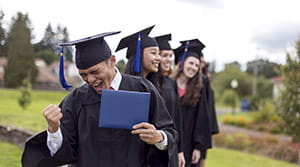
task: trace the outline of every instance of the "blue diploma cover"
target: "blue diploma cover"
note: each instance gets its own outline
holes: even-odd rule
[[[132,129],[133,125],[143,122],[148,122],[149,111],[150,97],[150,93],[146,92],[125,91],[121,90],[117,91],[113,90],[103,89],[102,94],[100,107],[99,122],[98,126],[101,127],[115,128],[128,129]]]

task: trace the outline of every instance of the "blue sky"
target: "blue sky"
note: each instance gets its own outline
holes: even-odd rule
[[[149,36],[156,36],[168,33],[172,33],[173,37],[171,44],[174,48],[179,45],[178,41],[198,38],[207,46],[203,51],[208,61],[216,61],[217,65],[217,70],[222,70],[223,64],[233,61],[239,61],[245,69],[246,62],[253,60],[257,57],[267,59],[281,64],[285,63],[285,54],[287,51],[291,52],[294,46],[295,41],[300,38],[300,12],[299,8],[300,4],[300,0],[176,0],[126,0],[128,1],[120,0],[87,0],[83,1],[71,0],[60,1],[56,0],[48,1],[38,1],[30,0],[22,1],[12,0],[6,1],[2,0],[0,9],[5,13],[4,22],[4,27],[9,27],[10,19],[19,11],[28,14],[31,20],[33,29],[34,41],[40,41],[46,27],[49,22],[55,27],[59,24],[68,28],[71,40],[73,40],[108,31],[115,31],[122,30],[121,34],[106,39],[114,51],[121,38],[152,25],[156,25]],[[125,56],[125,51],[115,53],[118,59],[123,59]]]

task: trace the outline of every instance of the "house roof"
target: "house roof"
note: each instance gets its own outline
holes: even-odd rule
[[[59,77],[58,72],[59,66],[59,62],[57,61],[54,62],[48,66],[44,65],[43,60],[39,59],[36,59],[35,63],[36,62],[39,72],[37,79],[37,82],[44,83],[59,83]],[[65,68],[66,78],[67,82],[74,83],[78,83],[82,82],[82,81],[79,75],[69,76],[68,74],[68,70],[72,70],[69,67],[74,64],[74,63],[66,61],[64,64]],[[3,80],[4,74],[4,67],[7,63],[7,58],[5,57],[0,57],[0,80]]]

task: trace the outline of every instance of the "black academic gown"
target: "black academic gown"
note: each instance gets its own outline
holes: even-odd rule
[[[163,91],[163,97],[167,108],[169,112],[175,123],[176,129],[179,133],[178,142],[178,152],[183,152],[183,145],[182,141],[183,139],[181,133],[182,135],[183,128],[182,117],[180,109],[180,98],[178,97],[178,93],[177,89],[178,89],[176,81],[171,78],[167,77],[164,77]]]
[[[132,135],[130,130],[107,128],[98,128],[99,115],[101,96],[96,93],[90,86],[84,85],[71,92],[63,101],[60,106],[62,108],[63,116],[61,123],[61,127],[63,138],[63,143],[61,148],[51,157],[46,144],[47,133],[45,131],[31,138],[26,142],[24,151],[22,157],[22,165],[25,167],[47,167],[65,164],[72,164],[73,167],[145,167],[149,164],[148,159],[149,152],[165,152],[159,150],[153,145],[149,145],[139,139],[138,135]],[[151,96],[149,118],[149,122],[155,125],[156,128],[164,131],[168,138],[168,150],[164,151],[170,155],[166,161],[175,153],[177,133],[161,97],[158,92],[150,82],[143,78],[126,75],[122,75],[122,79],[119,90],[150,92]]]
[[[182,152],[183,152],[182,133],[182,118],[180,110],[180,100],[178,96],[177,89],[177,85],[176,81],[171,78],[167,77],[164,77],[162,88],[162,96],[163,98],[169,113],[171,116],[175,124],[176,130],[177,130],[179,135],[177,143],[177,151],[172,157],[172,167],[177,167],[178,165],[178,157],[177,153]],[[165,163],[164,165],[162,160],[166,155],[161,152],[161,153],[151,157],[152,158],[154,162],[151,166],[158,167],[162,167],[167,165]]]
[[[211,87],[210,81],[207,76],[203,75],[202,80],[203,78],[203,83],[206,90],[206,95],[208,103],[209,112],[209,116],[210,130],[212,135],[215,134],[219,133],[219,129],[217,119],[215,107],[215,102],[213,89]]]
[[[204,150],[212,147],[211,141],[211,137],[209,125],[208,103],[207,102],[205,88],[201,88],[201,98],[197,106],[193,107],[182,105],[181,106],[182,117],[183,123],[183,146],[184,154],[186,162],[186,167],[190,167],[192,165],[191,163],[192,153],[194,149],[200,150]],[[183,96],[181,99],[182,100]]]

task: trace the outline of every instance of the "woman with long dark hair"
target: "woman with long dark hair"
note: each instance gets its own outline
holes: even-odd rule
[[[181,111],[183,123],[183,149],[186,162],[186,167],[189,167],[199,165],[200,154],[200,150],[207,149],[211,147],[211,138],[209,125],[208,112],[208,107],[206,95],[204,86],[202,80],[202,74],[200,66],[200,62],[199,58],[202,53],[202,50],[205,46],[197,39],[193,39],[195,40],[182,41],[180,46],[174,50],[175,54],[175,62],[177,65],[174,72],[173,71],[172,77],[176,80],[178,87],[178,94],[180,98],[181,104]]]
[[[217,119],[215,108],[214,92],[212,88],[210,83],[210,79],[208,75],[210,74],[208,71],[209,64],[205,62],[204,56],[202,55],[201,54],[200,61],[200,66],[202,70],[202,77],[204,86],[206,90],[206,95],[208,103],[209,113],[209,117],[210,129],[211,135],[214,135],[219,133],[219,129]],[[199,165],[200,163],[200,166],[198,167],[205,167],[205,161],[207,157],[207,151],[205,148],[204,150],[200,150],[201,154]]]
[[[126,37],[121,40],[117,49],[117,51],[123,48],[127,47],[127,52],[126,57],[128,61],[126,65],[124,73],[126,74],[144,77],[145,78],[152,82],[152,84],[156,87],[163,99],[166,105],[166,102],[165,96],[170,95],[164,93],[165,88],[164,83],[164,78],[160,70],[159,65],[161,58],[159,54],[159,48],[156,40],[148,36],[150,32],[154,26],[148,28]],[[164,167],[168,166],[173,167],[178,167],[177,152],[177,144],[173,150],[169,150],[169,152],[162,152],[154,154],[150,153],[149,158],[151,163],[150,166],[157,167]],[[170,159],[168,164],[166,159]],[[168,110],[169,114],[171,112]],[[174,115],[170,114],[172,117]]]
[[[161,92],[168,110],[173,119],[175,123],[176,128],[179,134],[178,147],[178,166],[180,167],[184,167],[185,165],[185,161],[183,152],[182,133],[182,121],[180,109],[180,100],[177,93],[177,86],[176,81],[169,77],[169,76],[172,72],[173,56],[174,53],[168,41],[172,40],[171,39],[171,34],[166,34],[168,35],[164,35],[156,37],[155,38],[159,46],[159,52],[161,59],[160,63],[159,70],[163,76],[162,85],[162,90]]]

